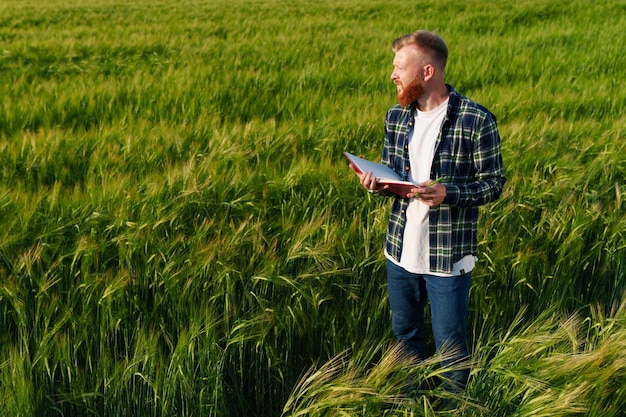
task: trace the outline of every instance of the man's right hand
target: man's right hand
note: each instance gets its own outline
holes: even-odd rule
[[[370,192],[379,192],[389,187],[388,185],[382,186],[377,184],[376,177],[372,175],[372,172],[364,172],[366,173],[357,174],[359,177],[361,185],[365,188]]]

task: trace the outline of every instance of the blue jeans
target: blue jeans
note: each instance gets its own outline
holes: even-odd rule
[[[444,349],[446,353],[446,360],[442,362],[442,367],[467,360],[469,355],[467,344],[467,323],[469,292],[471,280],[471,272],[455,277],[443,277],[410,273],[387,259],[387,273],[389,301],[392,313],[392,327],[394,335],[410,352],[422,359],[427,358],[424,340],[424,308],[428,301],[430,305],[433,333],[436,350]],[[448,388],[453,391],[459,391],[465,388],[469,374],[467,366],[444,374]]]

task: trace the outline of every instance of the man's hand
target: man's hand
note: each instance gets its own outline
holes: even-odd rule
[[[433,183],[433,180],[428,180],[421,183],[408,194],[407,197],[412,198],[417,198],[421,201],[427,205],[431,207],[436,206],[442,203],[445,198],[447,194],[447,190],[444,184],[440,183],[436,183],[431,186],[430,184]]]
[[[366,188],[370,192],[379,192],[389,187],[388,185],[382,186],[377,184],[376,177],[372,175],[372,172],[364,172],[366,173],[357,174],[359,177],[361,185]],[[351,163],[350,165],[353,170],[354,168]]]

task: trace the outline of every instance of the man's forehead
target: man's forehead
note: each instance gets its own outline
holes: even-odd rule
[[[393,61],[394,65],[399,64],[404,64],[410,61],[415,59],[415,60],[419,58],[419,50],[413,46],[409,45],[402,48],[396,52]]]

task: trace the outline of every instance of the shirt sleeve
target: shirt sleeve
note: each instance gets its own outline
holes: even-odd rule
[[[476,119],[476,127],[472,134],[472,153],[471,153],[474,176],[472,180],[465,183],[454,183],[446,184],[447,195],[442,203],[460,207],[473,207],[483,205],[498,199],[502,192],[506,180],[503,171],[503,167],[500,137],[495,117],[490,112],[486,112],[484,117]]]

